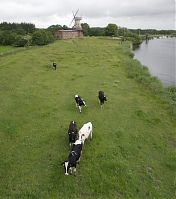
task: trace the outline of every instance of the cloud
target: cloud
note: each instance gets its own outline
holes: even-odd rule
[[[20,22],[22,21],[35,23],[37,27],[47,27],[53,24],[64,24],[69,25],[72,18],[72,11],[76,12],[79,7],[79,15],[83,16],[83,21],[89,23],[90,26],[105,26],[109,23],[113,22],[125,27],[141,28],[143,27],[148,28],[152,28],[156,27],[158,29],[174,29],[174,11],[175,5],[173,0],[132,0],[134,1],[128,0],[79,0],[75,1],[71,0],[52,0],[48,1],[44,0],[0,0],[0,22],[4,21],[13,22]]]

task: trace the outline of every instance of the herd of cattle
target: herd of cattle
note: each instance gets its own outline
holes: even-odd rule
[[[75,121],[71,121],[69,125],[68,133],[70,149],[71,149],[67,160],[62,163],[61,165],[63,165],[65,170],[65,175],[68,175],[74,173],[72,172],[76,172],[76,168],[77,164],[79,164],[82,151],[85,140],[89,138],[89,136],[91,140],[92,138],[93,127],[91,122],[89,122],[83,125],[81,129],[78,131],[77,125]],[[75,95],[76,107],[80,108],[79,109],[80,114],[82,110],[83,105],[84,106],[86,106],[86,104],[84,100],[78,95]],[[99,91],[98,96],[101,109],[105,101],[107,101],[106,96],[105,96],[103,91]]]

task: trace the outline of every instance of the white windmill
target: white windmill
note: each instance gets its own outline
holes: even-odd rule
[[[72,14],[73,12],[73,18],[70,24],[70,28],[74,20],[74,24],[72,28],[73,29],[78,30],[82,30],[82,28],[80,22],[82,18],[83,17],[80,17],[76,16],[79,10],[79,8],[74,15],[73,11]]]

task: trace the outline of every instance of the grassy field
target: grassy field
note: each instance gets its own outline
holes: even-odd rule
[[[15,49],[14,47],[10,46],[0,46],[0,53],[8,52],[9,51]]]
[[[172,199],[176,197],[175,192],[176,154],[175,150],[176,144],[176,125],[168,110],[168,105],[144,86],[127,77],[126,68],[127,64],[134,62],[131,58],[123,53],[129,48],[127,43],[121,44],[117,41],[91,38],[78,40],[58,41],[53,44],[40,48],[36,48],[3,57],[0,60],[0,179],[0,198],[5,199],[114,199],[139,199],[143,198]],[[64,176],[64,168],[59,164],[68,158],[69,149],[67,133],[68,125],[71,120],[76,120],[79,128],[90,120],[93,124],[93,141],[88,140],[85,144],[80,164],[77,169],[77,176]],[[87,106],[80,115],[75,106],[74,94],[79,94],[86,100]],[[102,111],[99,106],[97,94],[100,89],[104,90],[108,100]],[[56,71],[52,69],[52,61],[56,61],[59,67]]]
[[[12,54],[25,49],[24,47],[18,47],[18,48],[11,46],[1,46],[0,44],[0,56],[7,55],[8,54]]]

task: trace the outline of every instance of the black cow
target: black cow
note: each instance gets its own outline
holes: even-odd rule
[[[102,108],[105,101],[107,101],[107,99],[103,91],[99,91],[98,95],[99,101],[101,108]]]
[[[53,68],[56,70],[57,65],[54,61],[53,64]]]
[[[69,127],[68,132],[69,140],[70,148],[72,144],[75,143],[76,140],[78,136],[78,132],[77,125],[75,121],[71,121]]]
[[[76,107],[78,107],[81,114],[82,108],[82,106],[86,106],[85,102],[79,95],[75,95]]]
[[[72,169],[75,173],[76,171],[76,167],[78,163],[79,165],[81,153],[82,152],[83,144],[81,140],[78,140],[73,144],[72,149],[69,155],[67,160],[62,163],[62,164],[64,167],[65,171],[65,175],[69,175],[70,172],[72,175]]]

